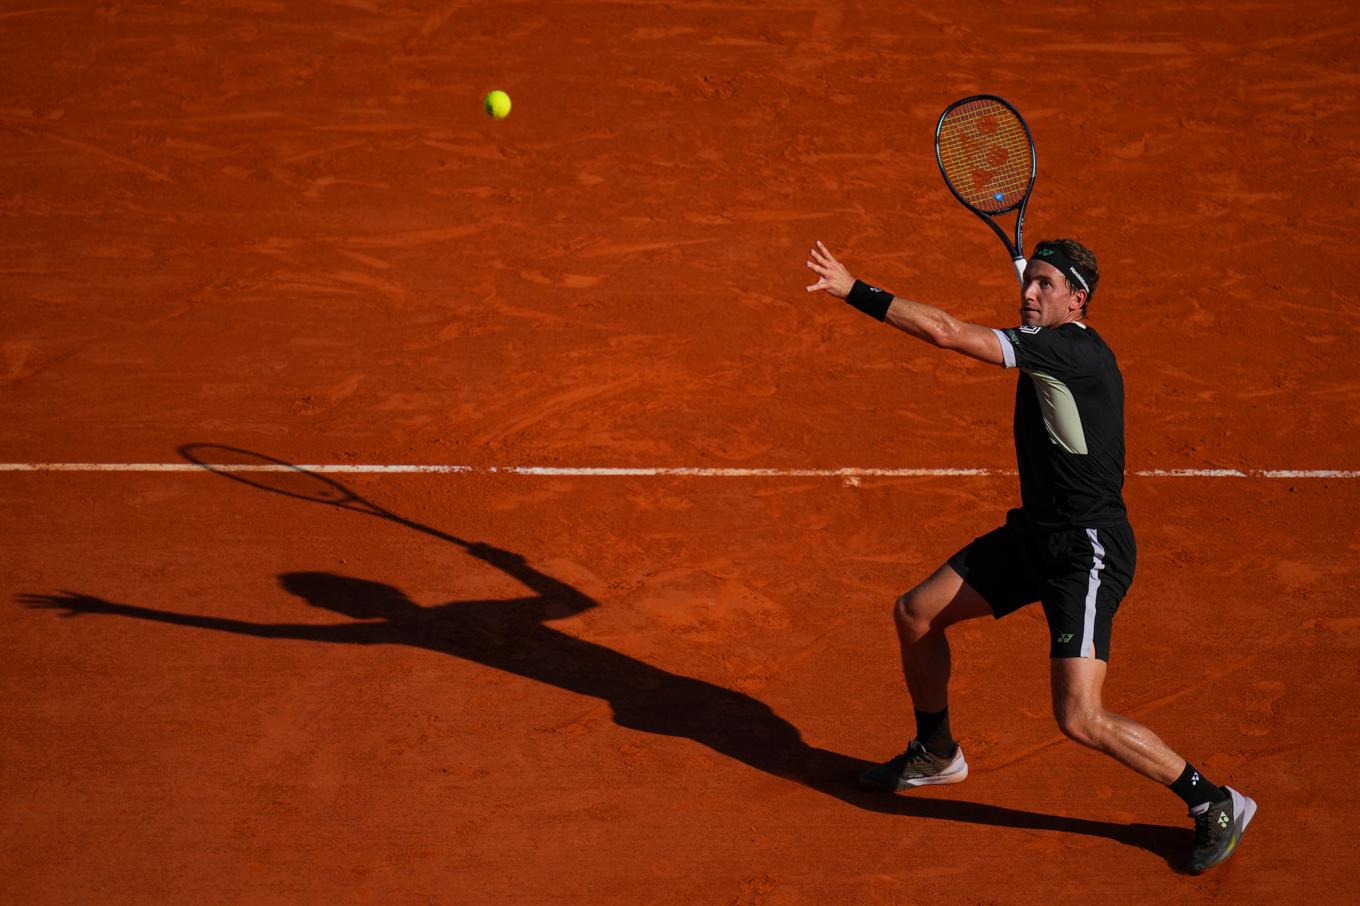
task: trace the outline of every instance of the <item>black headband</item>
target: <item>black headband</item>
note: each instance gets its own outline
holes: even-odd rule
[[[1031,260],[1038,259],[1059,269],[1068,279],[1087,292],[1087,301],[1093,294],[1093,290],[1087,277],[1075,262],[1063,252],[1061,248],[1052,245],[1040,244],[1035,250]]]

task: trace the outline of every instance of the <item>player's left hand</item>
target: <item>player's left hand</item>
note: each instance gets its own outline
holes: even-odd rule
[[[819,239],[810,253],[806,266],[820,277],[819,281],[806,287],[806,292],[824,291],[839,299],[846,299],[856,280],[848,271],[829,251]]]

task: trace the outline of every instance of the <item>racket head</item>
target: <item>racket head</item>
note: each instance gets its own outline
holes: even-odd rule
[[[320,469],[333,468],[337,471],[354,471],[343,467],[301,466],[257,452],[219,444],[195,443],[182,446],[177,450],[185,460],[205,470],[256,489],[304,501],[329,505],[381,518],[442,540],[467,548],[474,547],[472,543],[448,533],[402,517],[360,496],[345,485],[320,473]]]
[[[1020,208],[1025,204],[1032,189],[1037,171],[1034,144],[1026,123],[1012,104],[994,95],[974,95],[954,102],[947,107],[937,122],[935,141],[937,163],[949,189],[962,204],[981,215],[996,215]]]
[[[377,508],[363,500],[342,484],[314,471],[264,454],[224,445],[198,443],[181,446],[178,451],[185,460],[206,470],[257,489],[279,494],[301,500],[344,507],[357,504],[377,512]]]

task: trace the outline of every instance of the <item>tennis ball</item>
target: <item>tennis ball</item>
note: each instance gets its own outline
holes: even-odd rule
[[[486,113],[493,118],[502,119],[509,115],[511,108],[511,99],[504,91],[494,90],[487,93],[484,98],[484,108]]]

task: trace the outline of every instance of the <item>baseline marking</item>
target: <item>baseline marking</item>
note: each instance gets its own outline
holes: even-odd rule
[[[593,467],[485,466],[422,464],[399,465],[365,464],[298,464],[294,466],[250,464],[214,464],[210,471],[229,472],[286,472],[300,470],[318,473],[347,474],[506,474],[577,477],[640,477],[663,476],[737,478],[756,477],[788,478],[947,477],[1014,476],[1014,469],[960,468],[853,468],[819,469],[654,467]],[[1133,476],[1162,478],[1360,479],[1360,470],[1230,469],[1151,469],[1132,472]],[[210,472],[206,466],[190,463],[0,463],[0,472]]]

